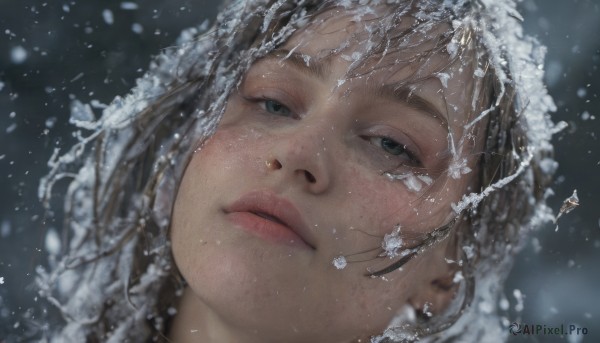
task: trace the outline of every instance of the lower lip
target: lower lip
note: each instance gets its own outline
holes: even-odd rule
[[[227,214],[228,219],[242,229],[258,237],[271,242],[309,249],[312,249],[298,235],[289,228],[283,225],[256,215],[250,212],[232,212]]]

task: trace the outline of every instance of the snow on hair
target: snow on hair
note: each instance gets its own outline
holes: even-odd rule
[[[62,259],[51,264],[49,271],[39,266],[37,280],[40,295],[59,309],[65,323],[41,334],[52,341],[97,341],[120,342],[128,340],[160,339],[178,294],[183,285],[172,259],[168,237],[171,210],[178,185],[192,152],[214,132],[230,93],[253,62],[284,43],[298,28],[306,25],[317,14],[334,6],[345,8],[383,4],[390,6],[389,14],[399,17],[409,12],[425,25],[446,21],[457,31],[474,35],[477,49],[489,62],[483,71],[488,77],[492,102],[488,108],[480,109],[476,120],[489,117],[486,150],[480,162],[480,180],[484,196],[470,194],[454,207],[458,212],[469,210],[470,225],[461,228],[460,245],[475,250],[464,262],[475,286],[469,306],[461,309],[461,316],[450,321],[452,326],[440,324],[444,331],[422,329],[410,337],[410,328],[402,331],[392,327],[372,341],[446,340],[458,337],[484,341],[483,335],[503,336],[497,313],[496,302],[514,254],[527,232],[549,216],[542,192],[553,171],[539,169],[540,162],[551,157],[550,139],[555,127],[547,116],[555,107],[542,82],[544,50],[536,40],[522,33],[520,18],[514,0],[432,0],[388,1],[249,0],[231,2],[219,15],[211,29],[204,25],[183,31],[176,47],[161,53],[127,96],[116,98],[97,120],[84,104],[73,105],[72,122],[89,133],[78,132],[79,142],[65,153],[55,152],[49,161],[50,173],[40,181],[39,195],[52,217],[52,192],[62,178],[70,180],[65,192],[64,205],[65,229],[69,231],[68,248]],[[461,40],[451,40],[445,48],[449,55],[460,54]]]

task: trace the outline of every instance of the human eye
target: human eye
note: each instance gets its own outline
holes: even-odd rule
[[[266,98],[261,101],[261,104],[263,108],[266,112],[287,117],[293,117],[293,113],[292,112],[289,108],[279,102],[276,101],[271,99],[266,99]]]
[[[398,159],[402,165],[408,165],[414,167],[419,167],[423,165],[415,153],[405,144],[401,143],[394,139],[390,137],[382,136],[374,136],[369,138],[370,143],[379,148],[386,156]]]

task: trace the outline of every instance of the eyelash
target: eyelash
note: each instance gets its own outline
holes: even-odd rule
[[[390,173],[403,166],[407,166],[415,168],[419,168],[423,166],[420,160],[417,156],[407,145],[400,142],[398,140],[388,136],[361,136],[361,138],[365,139],[371,144],[378,147],[388,156],[392,156],[395,158],[403,159],[400,165],[389,171],[385,171]],[[255,99],[250,98],[246,98],[246,100],[260,104],[262,110],[268,113],[276,115],[282,115],[269,109],[269,107],[276,106],[280,106],[280,109],[284,109],[288,112],[282,116],[294,119],[299,119],[301,118],[281,102],[263,96]],[[400,154],[394,154],[387,151],[383,145],[384,141],[391,143],[401,148],[402,150]],[[401,156],[405,155],[407,156],[405,158],[401,158]],[[378,140],[379,144],[373,142]]]
[[[399,156],[406,155],[406,159],[402,159],[404,160],[402,164],[404,165],[408,164],[413,167],[421,167],[422,163],[421,162],[414,152],[409,149],[406,144],[399,142],[395,139],[387,136],[372,136],[363,138],[368,139],[371,144],[381,147],[388,155],[399,157]],[[403,150],[398,154],[391,153],[385,149],[383,145],[386,140],[390,142]],[[379,142],[377,143],[373,142],[374,140]]]
[[[295,119],[299,119],[299,117],[292,112],[288,107],[281,103],[271,99],[265,98],[260,102],[264,110],[275,115],[276,113],[270,111],[268,107],[269,107],[268,103],[272,103],[275,106],[279,106],[287,111],[287,115],[283,116],[288,117]]]

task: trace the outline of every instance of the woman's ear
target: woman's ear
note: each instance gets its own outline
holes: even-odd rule
[[[449,253],[455,246],[451,236],[450,241],[446,245],[441,245],[432,251],[426,263],[429,272],[423,280],[423,284],[413,296],[409,299],[409,303],[415,310],[417,315],[421,315],[426,318],[443,313],[450,304],[458,291],[459,283],[455,281],[456,273],[461,269],[454,258],[451,259],[446,256],[453,256],[454,254]]]
[[[410,305],[414,308],[418,316],[422,316],[426,318],[443,313],[445,309],[449,306],[455,295],[458,289],[458,283],[454,283],[455,272],[450,272],[445,275],[442,275],[429,281],[425,286],[420,289],[416,296],[412,297],[409,301]]]

